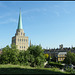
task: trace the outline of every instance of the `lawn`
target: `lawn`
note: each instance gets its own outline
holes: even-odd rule
[[[1,65],[0,63],[0,74],[70,74],[67,72],[62,72],[60,69],[56,68],[38,68],[27,66],[13,65],[9,64],[5,65]]]

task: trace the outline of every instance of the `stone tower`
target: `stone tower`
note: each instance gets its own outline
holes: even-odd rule
[[[26,37],[24,31],[22,27],[22,23],[21,10],[20,11],[18,24],[18,27],[16,31],[16,33],[14,37],[12,37],[12,45],[14,42],[16,46],[17,44],[17,49],[22,50],[27,50],[28,46],[28,37]]]

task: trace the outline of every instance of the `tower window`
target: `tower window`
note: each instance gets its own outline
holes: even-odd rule
[[[24,47],[25,49],[25,46]]]
[[[25,39],[24,40],[25,42]]]
[[[20,40],[21,42],[21,39]]]
[[[22,31],[21,34],[22,36]]]
[[[27,38],[26,41],[27,43]]]
[[[20,47],[21,49],[21,46]]]

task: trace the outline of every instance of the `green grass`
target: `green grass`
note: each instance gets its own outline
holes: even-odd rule
[[[0,65],[0,74],[70,74],[67,72],[63,72],[58,68],[36,68],[38,67],[34,68],[36,67],[25,66],[15,65],[8,64],[6,65]]]

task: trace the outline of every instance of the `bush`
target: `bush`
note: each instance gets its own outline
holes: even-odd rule
[[[65,71],[72,73],[70,74],[75,74],[75,70],[71,68],[68,67],[68,69],[66,66]]]
[[[64,67],[61,63],[53,62],[49,62],[48,64],[55,67],[62,68]]]

